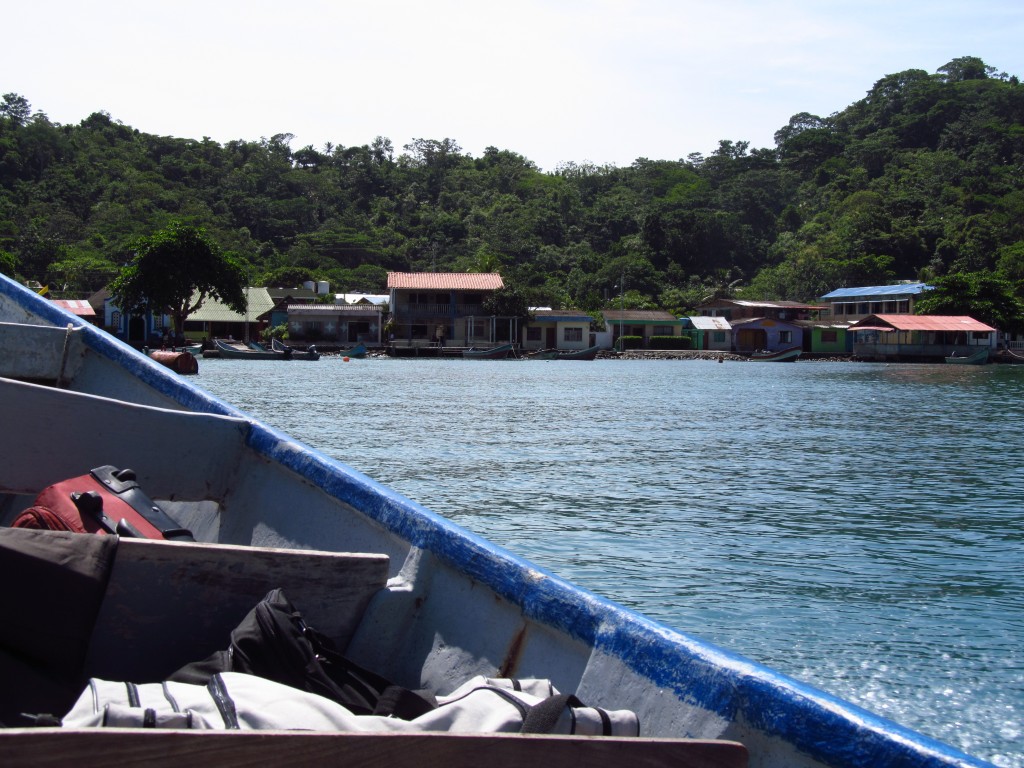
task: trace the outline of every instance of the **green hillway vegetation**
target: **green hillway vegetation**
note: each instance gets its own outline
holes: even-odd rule
[[[77,125],[54,124],[24,96],[8,92],[0,105],[0,271],[79,298],[109,283],[138,251],[138,244],[177,224],[200,229],[253,285],[294,286],[307,279],[329,280],[333,291],[384,292],[387,271],[497,271],[523,303],[599,312],[604,308],[664,309],[680,314],[713,297],[810,301],[836,288],[919,278],[941,287],[926,305],[932,312],[973,314],[1007,329],[1021,322],[1024,287],[1024,85],[975,57],[962,57],[929,72],[915,69],[885,76],[870,87],[865,98],[828,117],[799,113],[777,131],[773,148],[752,148],[747,141],[721,140],[716,152],[673,160],[636,159],[628,168],[567,163],[547,173],[515,151],[490,147],[478,158],[464,153],[454,139],[416,139],[399,151],[383,136],[366,145],[290,148],[291,134],[223,144],[144,134],[98,111]]]

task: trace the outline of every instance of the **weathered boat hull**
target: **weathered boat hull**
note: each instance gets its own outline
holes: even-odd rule
[[[307,349],[302,351],[298,351],[286,345],[278,339],[274,338],[271,343],[273,352],[290,355],[291,359],[298,360],[319,360],[320,354],[316,351],[315,347],[311,346]]]
[[[757,362],[794,362],[801,354],[802,350],[799,346],[773,352],[755,353],[751,354],[749,360]]]
[[[990,360],[990,351],[987,347],[969,355],[959,356],[947,356],[945,359],[946,364],[961,365],[981,365],[988,364]]]
[[[982,761],[739,656],[666,627],[586,591],[457,526],[343,464],[259,422],[9,280],[0,277],[0,320],[19,325],[0,329],[0,348],[29,322],[39,342],[32,362],[0,353],[0,374],[30,379],[36,384],[0,378],[0,424],[20,438],[0,464],[0,522],[5,524],[46,485],[103,464],[131,466],[150,494],[203,542],[385,554],[389,559],[388,586],[372,599],[346,651],[351,658],[403,685],[444,692],[476,674],[544,677],[593,705],[636,710],[645,737],[732,739],[747,745],[753,767],[984,766]]]
[[[595,346],[587,349],[579,350],[541,350],[526,357],[526,359],[539,360],[578,360],[589,361],[594,360],[600,350],[600,346]]]
[[[462,356],[467,359],[505,359],[511,356],[515,353],[515,347],[511,344],[507,344],[491,348],[470,348],[463,351]]]

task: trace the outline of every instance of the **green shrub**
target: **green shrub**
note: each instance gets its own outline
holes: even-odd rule
[[[617,341],[617,349],[620,351],[627,349],[638,349],[643,347],[643,337],[639,336],[629,336],[623,335]]]

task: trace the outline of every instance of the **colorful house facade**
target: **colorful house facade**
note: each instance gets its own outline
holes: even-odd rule
[[[523,349],[534,350],[544,349],[577,350],[586,349],[594,345],[591,330],[593,318],[585,313],[575,310],[538,309],[531,310],[532,319],[527,322],[524,329]]]
[[[690,316],[683,319],[685,323],[682,334],[691,336],[691,348],[701,350],[730,351],[733,346],[733,330],[729,320],[721,316]]]
[[[649,347],[652,338],[658,336],[681,336],[685,322],[668,312],[657,310],[604,310],[605,328],[611,335],[612,347],[619,348],[619,338],[626,336],[641,337],[641,345],[645,348]]]
[[[859,359],[877,361],[914,361],[923,362],[938,361],[952,355],[968,356],[982,348],[996,349],[996,329],[969,316],[910,315],[902,314],[872,314],[850,325],[848,331],[854,334],[853,353]]]

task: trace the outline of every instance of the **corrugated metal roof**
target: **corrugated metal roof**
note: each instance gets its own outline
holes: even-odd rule
[[[387,289],[440,290],[498,290],[504,287],[500,273],[453,273],[447,272],[421,273],[388,272]]]
[[[675,315],[666,311],[654,310],[604,310],[603,314],[606,320],[610,321],[612,320],[617,321],[620,319],[624,321],[649,322],[657,321],[662,322],[678,323],[679,321]]]
[[[68,300],[53,300],[54,304],[78,316],[87,317],[95,317],[96,313],[94,309],[91,305],[88,300],[74,299]]]
[[[274,303],[266,288],[245,288],[248,299],[248,311],[242,313],[236,312],[220,301],[211,297],[206,298],[202,306],[188,317],[188,322],[245,322],[247,317],[251,322],[261,315],[273,309]]]
[[[814,305],[790,301],[758,301],[731,299],[726,302],[734,305],[752,308],[796,309],[816,310],[825,308],[818,305]],[[704,306],[710,306],[714,305],[713,301]]]
[[[381,310],[378,305],[366,304],[340,305],[330,304],[293,304],[288,306],[288,315],[310,315],[343,314],[356,315],[379,314]]]
[[[537,320],[590,322],[594,319],[590,316],[578,310],[563,310],[541,309],[534,309],[533,314]]]
[[[906,283],[882,286],[854,287],[837,289],[821,297],[824,300],[846,298],[916,295],[932,288],[928,285],[920,282]]]
[[[731,330],[732,327],[729,322],[725,317],[717,316],[693,316],[688,318],[695,328],[701,330]]]
[[[969,316],[948,316],[926,315],[892,314],[879,314],[866,317],[850,326],[848,330],[875,330],[882,328],[900,331],[949,331],[992,332],[997,330]]]

